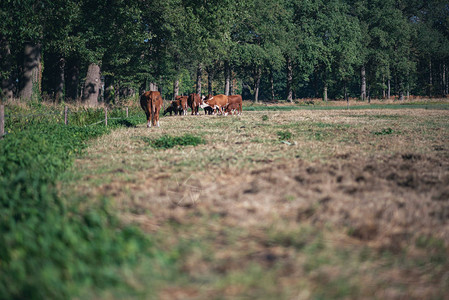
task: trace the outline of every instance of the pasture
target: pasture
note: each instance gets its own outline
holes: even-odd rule
[[[346,110],[342,106],[331,109],[302,109],[246,108],[241,116],[167,116],[160,119],[161,128],[146,128],[144,119],[135,127],[118,128],[90,142],[84,154],[76,158],[72,171],[58,180],[59,192],[64,199],[79,197],[94,203],[106,202],[124,224],[137,225],[151,240],[151,258],[143,260],[132,270],[124,270],[121,276],[140,296],[147,295],[161,299],[447,299],[449,292],[449,113],[446,103],[433,105],[429,103],[419,107],[383,107]],[[117,291],[108,290],[90,297],[112,299],[124,296]]]

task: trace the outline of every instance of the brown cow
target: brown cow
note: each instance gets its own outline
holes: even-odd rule
[[[232,109],[237,109],[239,116],[242,112],[242,99],[241,95],[229,95],[228,98],[228,106],[232,104],[238,105],[237,106],[237,107]],[[227,112],[227,109],[226,110]]]
[[[218,95],[214,96],[208,95],[204,100],[201,106],[201,108],[203,108],[209,106],[215,109],[218,109],[220,112],[221,113],[223,112],[223,108],[228,104],[228,96],[221,94],[222,95]]]
[[[201,99],[200,95],[196,94],[197,93],[193,93],[188,96],[188,101],[187,99],[188,105],[192,111],[192,115],[197,115],[199,114],[198,110],[200,105],[201,105]]]
[[[225,116],[231,113],[233,112],[231,111],[234,111],[234,115],[239,112],[241,105],[239,103],[235,103],[236,102],[232,103],[229,103],[226,107],[225,112]]]
[[[159,113],[161,108],[163,104],[163,100],[160,94],[160,92],[156,91],[147,91],[142,94],[140,98],[140,102],[141,106],[145,113],[147,118],[147,127],[150,129],[151,125],[159,127],[160,126],[159,121]]]
[[[188,108],[187,103],[188,97],[186,96],[177,96],[176,95],[175,100],[179,100],[181,103],[181,108],[183,112],[183,115],[187,115],[187,106]]]
[[[170,105],[165,109],[163,114],[164,116],[168,113],[170,113],[170,117],[171,116],[173,112],[176,116],[179,112],[179,115],[181,115],[181,109],[182,111],[181,105],[181,101],[179,100],[173,100]]]

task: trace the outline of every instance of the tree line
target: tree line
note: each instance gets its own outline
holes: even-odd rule
[[[449,41],[449,3],[441,0],[250,0],[52,0],[2,0],[0,6],[0,74],[2,99],[31,99],[46,97],[59,101],[80,100],[87,105],[97,105],[99,100],[110,103],[143,91],[159,89],[165,98],[192,92],[207,94],[242,94],[244,99],[286,99],[290,101],[296,98],[321,97],[325,100],[357,97],[361,99],[397,97],[401,99],[407,95],[446,96],[448,91]]]

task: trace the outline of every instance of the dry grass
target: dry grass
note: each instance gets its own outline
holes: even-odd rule
[[[449,239],[449,110],[397,110],[248,112],[239,117],[193,116],[162,118],[160,129],[147,129],[144,124],[134,128],[120,129],[91,143],[87,154],[76,162],[76,179],[65,183],[67,193],[85,195],[94,200],[104,196],[108,197],[125,222],[138,224],[156,240],[159,248],[176,253],[182,258],[176,268],[177,276],[160,282],[159,299],[255,298],[259,299],[360,298],[401,299],[446,298],[449,292],[449,263],[447,259]],[[152,149],[145,140],[165,135],[180,136],[186,133],[203,137],[207,144],[160,150]],[[291,133],[287,141],[280,140],[280,131]]]

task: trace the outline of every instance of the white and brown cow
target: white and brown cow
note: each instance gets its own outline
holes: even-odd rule
[[[213,96],[209,95],[202,101],[201,108],[210,107],[214,109],[218,109],[220,113],[223,113],[223,109],[225,108],[228,103],[228,96],[221,94],[222,95],[217,95]]]
[[[226,108],[226,112],[225,114],[229,113],[232,110],[237,110],[237,111],[239,115],[242,114],[242,96],[240,95],[229,95],[228,98],[228,104]],[[228,107],[231,106],[233,108],[228,111]]]

